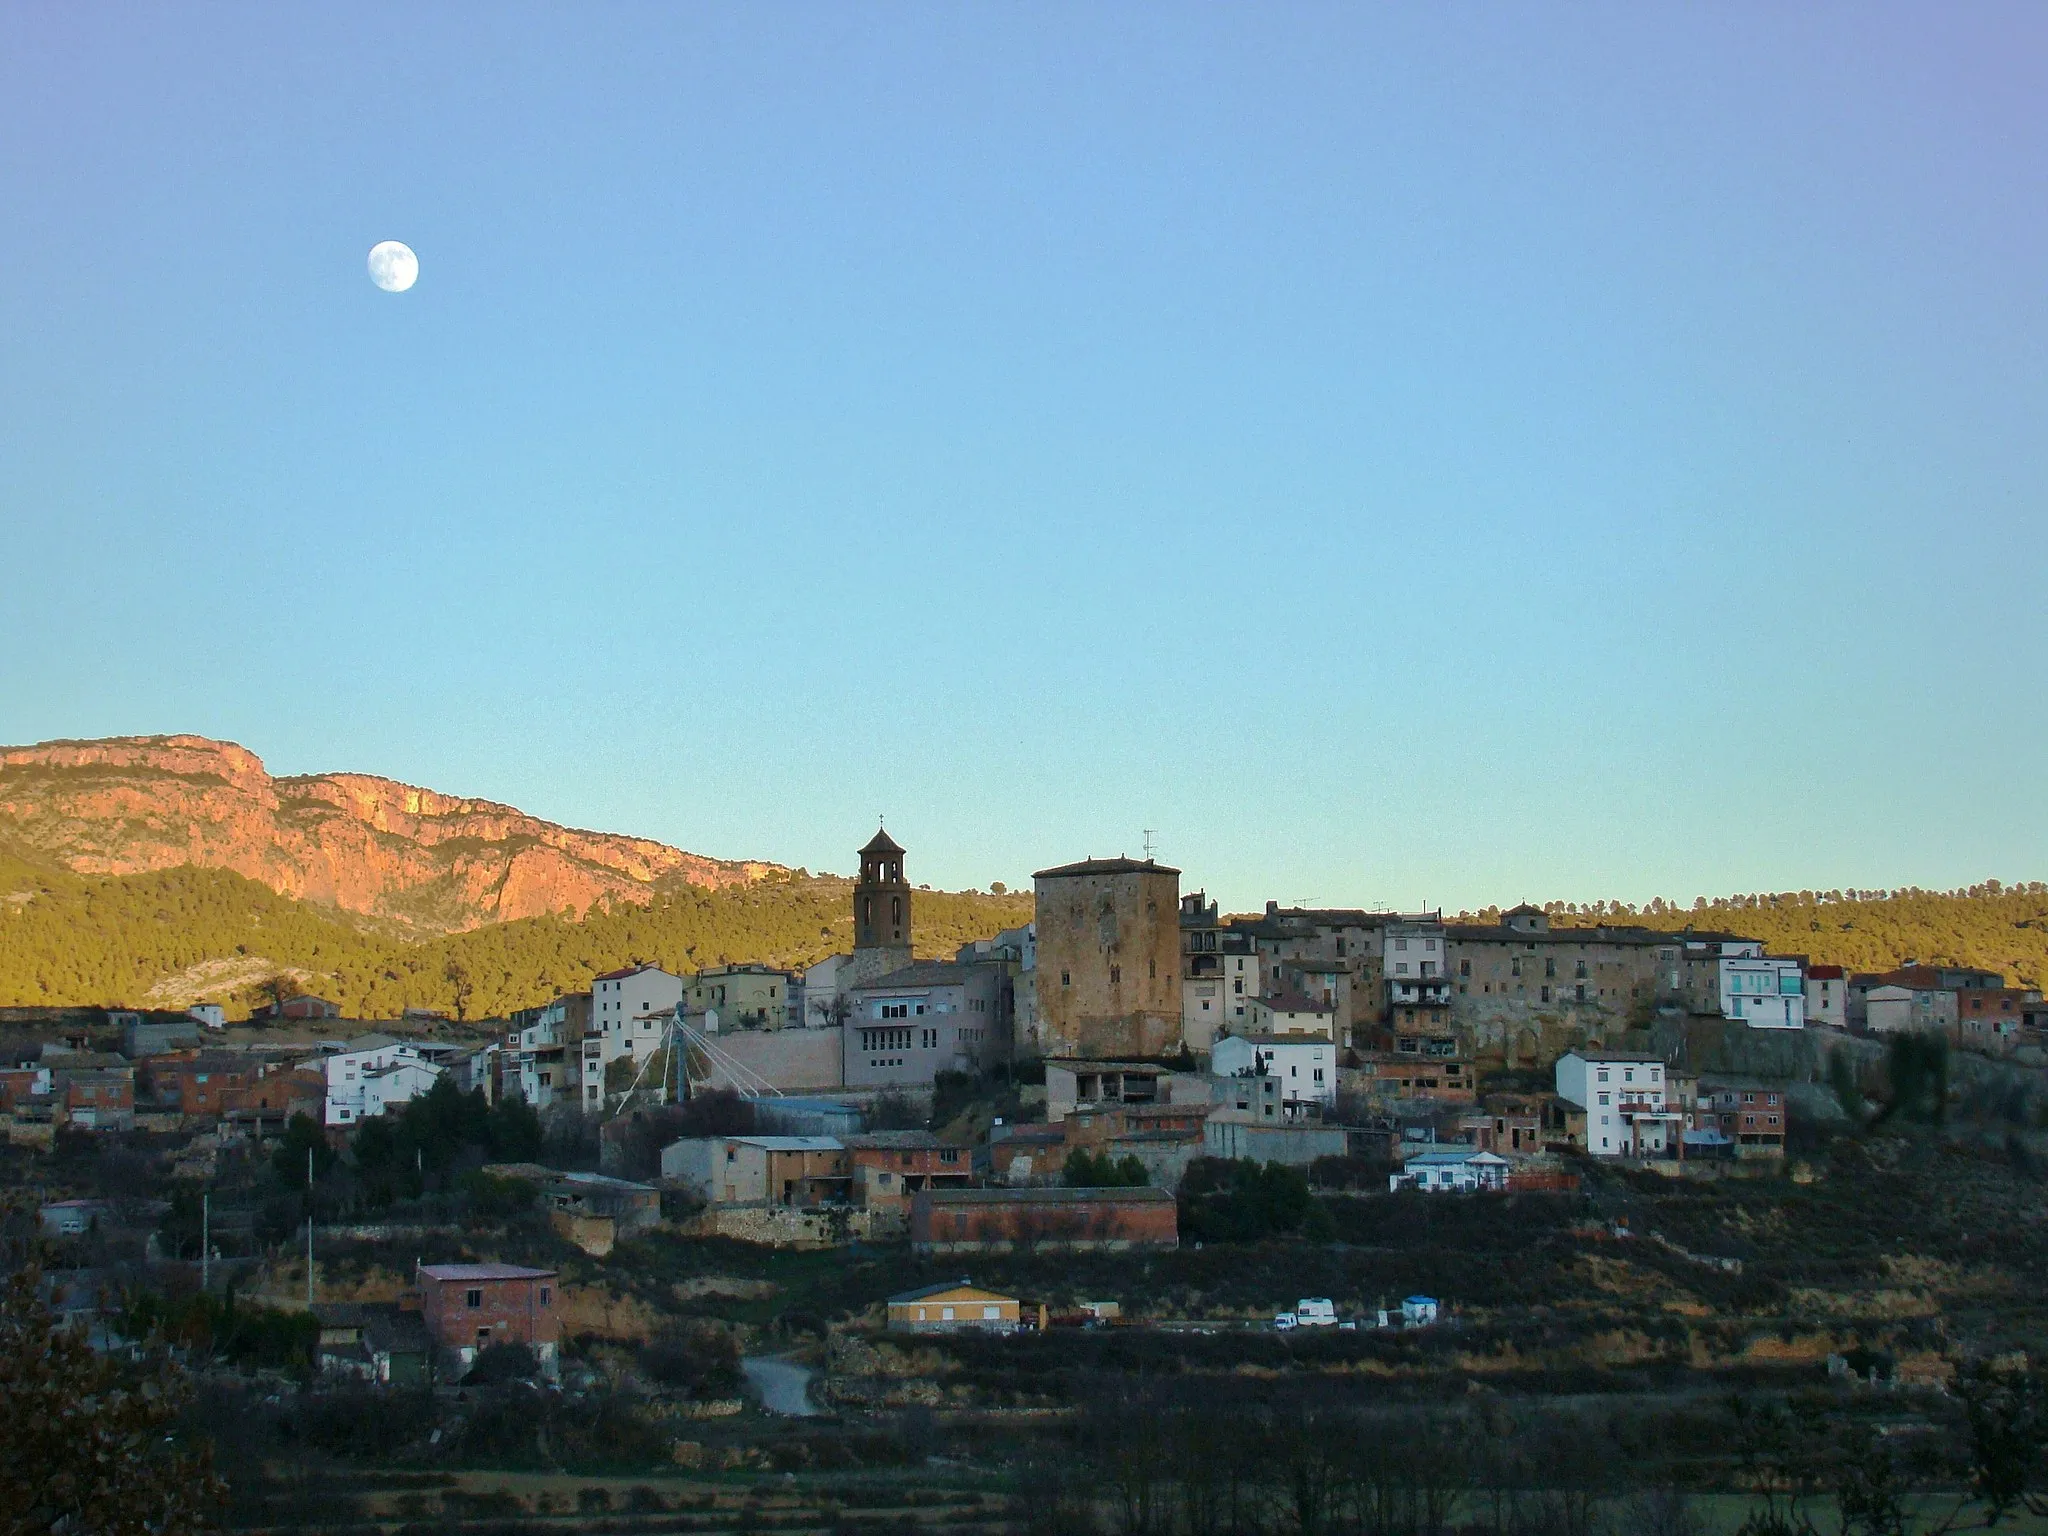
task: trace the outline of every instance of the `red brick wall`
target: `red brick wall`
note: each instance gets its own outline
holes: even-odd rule
[[[479,1329],[489,1327],[491,1343],[516,1342],[532,1345],[558,1342],[560,1329],[554,1290],[558,1278],[487,1280],[442,1280],[422,1275],[422,1315],[435,1342],[447,1347],[477,1347]],[[473,1308],[467,1304],[467,1294],[479,1291],[481,1306]],[[540,1291],[548,1290],[548,1305],[540,1305]]]
[[[1177,1245],[1177,1208],[1174,1200],[1107,1200],[1082,1203],[1049,1199],[966,1205],[938,1205],[921,1198],[913,1203],[911,1227],[912,1244],[1120,1244],[1169,1247]]]

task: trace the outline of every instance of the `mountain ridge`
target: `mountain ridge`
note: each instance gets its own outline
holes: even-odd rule
[[[0,834],[76,875],[132,875],[188,866],[239,873],[282,895],[386,920],[424,934],[456,932],[539,915],[583,915],[608,902],[646,905],[662,892],[689,885],[714,890],[783,875],[783,867],[762,861],[713,859],[646,838],[567,827],[502,804],[354,771],[273,777],[255,753],[237,743],[190,734],[59,740],[0,748]]]

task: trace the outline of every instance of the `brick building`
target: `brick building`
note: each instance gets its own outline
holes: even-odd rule
[[[925,1188],[964,1187],[972,1180],[972,1149],[944,1143],[928,1131],[893,1131],[872,1133],[846,1138],[846,1151],[851,1162],[853,1199],[857,1205],[905,1211],[913,1195]]]
[[[517,1343],[531,1347],[548,1377],[557,1373],[560,1326],[555,1294],[556,1271],[493,1263],[420,1265],[417,1269],[423,1319],[436,1347],[466,1368],[474,1361],[479,1350],[492,1344]]]
[[[913,1198],[910,1219],[912,1250],[921,1255],[1045,1249],[1068,1251],[1113,1251],[1177,1247],[1177,1207],[1173,1194],[1160,1188],[927,1189]]]
[[[135,1122],[132,1068],[110,1069],[58,1070],[53,1073],[53,1093],[58,1122],[80,1129],[97,1130],[133,1130]]]

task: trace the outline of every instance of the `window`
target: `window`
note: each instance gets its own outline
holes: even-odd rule
[[[1062,987],[1070,985],[1070,973],[1063,969],[1061,973],[1061,983]]]
[[[1520,957],[1515,957],[1511,959],[1511,974],[1517,978],[1521,975],[1521,961]]]
[[[1551,1000],[1551,988],[1547,985],[1540,987],[1540,1000],[1544,1003],[1549,1003]]]
[[[1554,978],[1556,974],[1556,963],[1554,959],[1546,958],[1544,962],[1544,975],[1548,978]]]
[[[543,1284],[539,1289],[539,1304],[543,1307],[551,1306],[551,1287]]]
[[[481,1309],[483,1292],[480,1288],[467,1290],[465,1294],[465,1304],[468,1309]]]
[[[1110,980],[1112,985],[1120,984],[1120,966],[1112,965],[1110,968]]]
[[[1460,969],[1459,973],[1461,977],[1469,978],[1471,974],[1471,963],[1469,958],[1460,960]]]

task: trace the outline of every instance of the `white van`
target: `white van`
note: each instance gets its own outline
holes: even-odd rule
[[[1273,1326],[1278,1330],[1284,1331],[1296,1328],[1298,1324],[1296,1314],[1289,1312],[1281,1312],[1274,1317]]]
[[[1299,1326],[1306,1327],[1336,1326],[1338,1321],[1333,1302],[1330,1298],[1303,1298],[1298,1303],[1295,1314]]]

